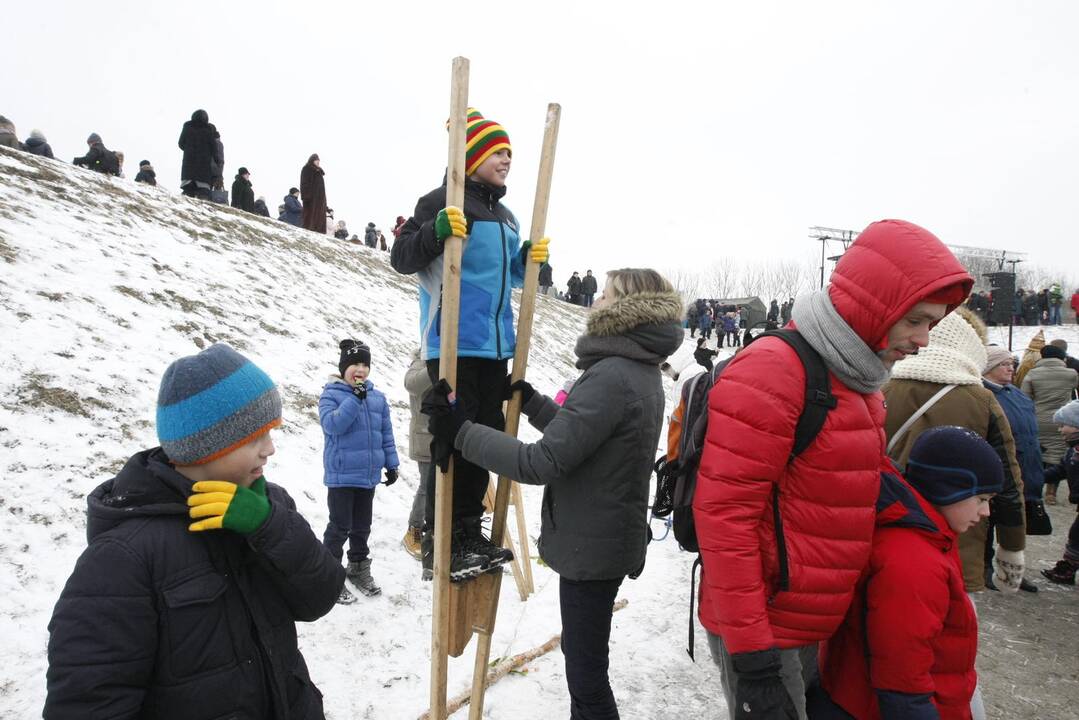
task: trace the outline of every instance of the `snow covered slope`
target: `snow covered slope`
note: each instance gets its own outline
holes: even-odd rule
[[[169,361],[217,341],[228,342],[266,369],[282,390],[285,419],[267,475],[288,489],[319,536],[328,520],[321,474],[322,439],[316,404],[326,376],[336,368],[338,339],[360,337],[373,347],[373,381],[389,396],[399,448],[407,444],[408,403],[401,381],[418,334],[415,284],[389,268],[388,254],[349,245],[269,220],[0,148],[0,513],[0,718],[39,718],[44,695],[46,627],[54,603],[85,541],[85,496],[137,450],[156,444],[153,422],[157,383]],[[319,622],[300,627],[302,646],[331,718],[416,718],[427,707],[431,585],[419,580],[420,568],[400,547],[417,478],[415,464],[403,460],[401,482],[378,491],[372,537],[373,569],[384,595],[336,609]],[[718,678],[707,659],[692,665],[684,653],[690,557],[669,541],[653,543],[643,578],[622,585],[629,606],[614,616],[611,678],[625,718],[723,716]],[[536,565],[537,594],[522,604],[507,577],[492,657],[513,655],[539,645],[559,632],[557,575]],[[489,691],[486,716],[524,720],[568,715],[561,654],[555,651]],[[582,310],[540,298],[529,376],[540,390],[551,394],[575,374],[573,345],[585,322]],[[471,672],[472,649],[451,665],[450,694],[464,688]],[[538,533],[539,490],[524,488],[531,537]],[[699,633],[698,653],[708,656]]]

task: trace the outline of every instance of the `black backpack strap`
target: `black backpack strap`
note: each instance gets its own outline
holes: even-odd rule
[[[694,623],[695,621],[694,612],[696,596],[696,578],[697,572],[702,566],[702,558],[699,552],[691,568],[691,590],[689,620],[688,631],[688,642],[687,651],[692,661],[695,662],[694,649]]]
[[[763,333],[755,338],[770,336],[776,337],[784,341],[797,353],[804,368],[806,376],[805,404],[796,426],[794,443],[789,460],[792,461],[812,443],[824,425],[828,412],[836,407],[837,401],[832,393],[828,370],[819,353],[813,349],[801,334],[793,329],[779,329]]]

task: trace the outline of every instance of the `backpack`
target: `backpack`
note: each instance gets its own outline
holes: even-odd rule
[[[695,574],[701,563],[693,513],[693,500],[708,421],[708,396],[713,386],[732,358],[720,362],[713,370],[699,373],[683,385],[680,400],[669,422],[667,452],[658,459],[654,467],[657,477],[656,493],[652,511],[654,517],[663,518],[672,517],[674,536],[682,550],[698,554],[691,570],[691,586],[688,654],[693,658],[693,612],[695,600]],[[789,463],[812,444],[825,422],[828,412],[838,404],[832,393],[828,370],[821,357],[795,329],[781,329],[766,331],[748,340],[746,345],[762,337],[776,337],[787,343],[797,354],[805,370],[805,404],[797,423]],[[786,565],[786,557],[780,557],[780,564]],[[779,489],[776,485],[772,491],[777,497]]]

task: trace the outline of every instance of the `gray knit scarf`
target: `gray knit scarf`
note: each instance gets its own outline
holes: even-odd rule
[[[830,370],[848,387],[862,394],[876,393],[889,379],[890,371],[868,345],[862,340],[839,314],[830,300],[827,287],[802,297],[795,303],[792,316],[798,330],[812,347],[819,353]]]

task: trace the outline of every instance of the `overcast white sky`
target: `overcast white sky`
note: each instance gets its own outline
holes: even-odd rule
[[[178,190],[180,127],[196,108],[206,108],[226,144],[226,183],[243,164],[273,213],[312,151],[322,157],[329,203],[356,233],[371,219],[388,233],[396,214],[410,215],[417,197],[439,184],[445,164],[450,65],[456,54],[471,58],[471,104],[507,127],[515,152],[506,203],[528,228],[546,104],[561,102],[563,113],[548,224],[556,281],[561,285],[571,272],[627,266],[700,267],[721,256],[807,258],[813,251],[808,225],[861,229],[870,221],[893,216],[924,224],[948,243],[1025,250],[1036,265],[1070,267],[1079,156],[1077,91],[1079,4],[1067,1],[851,2],[494,2],[97,2],[42,0],[8,12],[1,48],[0,112],[13,120],[21,137],[39,127],[64,161],[85,153],[86,134],[96,130],[110,148],[124,150],[128,178],[143,158],[153,161],[161,185]]]

